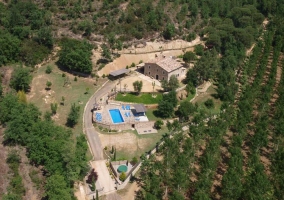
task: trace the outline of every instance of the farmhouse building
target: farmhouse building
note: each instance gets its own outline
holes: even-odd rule
[[[144,68],[144,74],[148,76],[152,77],[158,80],[169,80],[172,75],[174,75],[178,78],[184,75],[185,73],[185,69],[180,62],[179,62],[171,56],[170,57],[166,57],[162,55],[163,56],[157,56],[153,59],[145,63]]]

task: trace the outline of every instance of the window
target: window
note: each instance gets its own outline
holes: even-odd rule
[[[150,71],[149,74],[150,76]]]
[[[163,77],[163,80],[165,80],[165,77]]]
[[[150,69],[150,66],[147,67]]]
[[[164,74],[165,74],[165,71],[161,72]]]

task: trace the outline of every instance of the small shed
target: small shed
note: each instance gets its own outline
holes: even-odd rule
[[[123,76],[128,73],[129,73],[130,70],[128,69],[119,69],[121,70],[118,70],[114,71],[109,73],[111,74],[109,74],[111,78],[116,79],[114,78],[119,78]]]
[[[146,107],[142,104],[136,104],[134,105],[135,111],[136,113],[134,114],[138,115],[142,116],[141,115],[145,116],[145,112],[147,111]]]

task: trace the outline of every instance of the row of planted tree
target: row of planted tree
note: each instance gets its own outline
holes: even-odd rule
[[[241,80],[242,94],[237,107],[229,106],[235,99],[223,104],[219,117],[215,119],[209,116],[204,116],[210,120],[206,123],[200,120],[190,126],[190,130],[187,134],[182,131],[178,132],[172,139],[166,137],[164,146],[159,151],[158,156],[154,156],[149,160],[144,162],[144,166],[141,173],[143,178],[143,189],[139,196],[145,199],[159,199],[163,198],[176,199],[190,198],[195,199],[209,199],[213,198],[232,199],[281,199],[283,195],[283,165],[284,149],[282,132],[284,119],[283,105],[284,91],[282,74],[280,83],[276,81],[276,76],[282,67],[283,62],[281,58],[282,43],[276,41],[283,38],[277,33],[278,26],[274,22],[269,27],[268,31],[264,33],[263,38],[258,41],[248,62],[242,64],[243,76]],[[228,155],[222,155],[221,146],[228,149]],[[221,180],[216,187],[216,174],[221,175]],[[230,137],[223,137],[229,133]],[[223,171],[219,172],[221,166]],[[213,191],[213,187],[218,188]]]

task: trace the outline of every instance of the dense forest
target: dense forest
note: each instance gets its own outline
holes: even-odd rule
[[[75,181],[82,178],[87,173],[86,157],[87,145],[83,135],[74,137],[70,129],[54,124],[49,113],[42,114],[33,104],[28,103],[25,95],[30,89],[33,67],[48,57],[56,45],[60,47],[57,64],[64,70],[72,70],[89,74],[93,71],[91,59],[92,49],[101,44],[102,57],[109,61],[116,55],[112,55],[115,49],[119,50],[136,41],[184,39],[191,42],[198,35],[204,40],[206,47],[200,46],[195,47],[194,55],[184,61],[196,60],[195,66],[187,72],[185,83],[188,91],[193,91],[196,86],[207,80],[213,80],[217,88],[216,97],[224,102],[217,117],[199,110],[189,102],[183,102],[175,109],[178,104],[173,85],[167,82],[169,93],[163,96],[158,112],[163,117],[178,116],[180,121],[166,124],[170,132],[161,139],[165,143],[158,148],[158,155],[144,160],[140,178],[142,187],[136,198],[141,199],[279,199],[283,198],[284,184],[283,160],[284,156],[283,129],[284,115],[283,111],[284,85],[282,68],[283,64],[283,18],[284,2],[280,0],[222,0],[218,1],[202,0],[146,0],[142,1],[132,0],[87,0],[69,1],[65,0],[25,1],[0,1],[0,66],[12,65],[19,62],[22,67],[15,67],[10,83],[11,91],[5,93],[0,80],[0,122],[5,131],[4,144],[9,146],[20,145],[25,147],[31,164],[43,169],[45,176],[45,197],[49,199],[73,199],[72,187]],[[14,172],[8,194],[4,195],[5,200],[20,199],[24,192],[20,177],[18,173],[19,158],[17,154],[12,152],[8,157],[7,162]],[[181,123],[190,124],[189,131],[181,131]],[[252,55],[247,57],[245,51],[254,44]],[[75,126],[77,119],[69,118],[69,127]],[[262,23],[266,19],[270,22],[265,29]],[[74,115],[80,111],[74,106]]]

